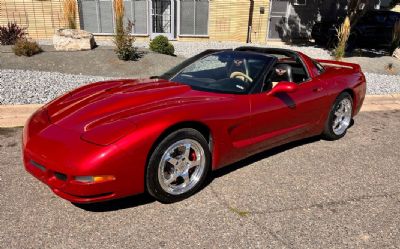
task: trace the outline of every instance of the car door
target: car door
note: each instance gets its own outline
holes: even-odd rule
[[[328,104],[324,98],[326,94],[324,90],[324,82],[317,77],[299,84],[297,91],[290,93],[282,93],[270,95],[266,92],[252,95],[250,98],[251,104],[251,123],[253,140],[254,144],[253,148],[253,152],[261,151],[296,139],[308,134],[312,134],[317,124],[326,110]]]

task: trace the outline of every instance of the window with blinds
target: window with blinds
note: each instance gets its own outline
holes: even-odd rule
[[[114,33],[114,28],[113,11],[112,0],[79,0],[79,9],[81,28],[87,31],[94,33],[102,33],[106,34],[110,33]],[[125,8],[125,24],[127,24],[129,19],[134,23],[133,32],[135,34],[147,34],[148,6],[146,0],[124,0]]]
[[[208,30],[209,8],[209,0],[180,0],[180,35],[208,35]]]

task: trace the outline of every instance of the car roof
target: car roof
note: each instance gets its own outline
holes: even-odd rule
[[[251,46],[243,46],[235,49],[235,51],[244,51],[255,52],[263,54],[271,55],[276,54],[281,54],[289,56],[298,56],[298,53],[295,51],[289,49],[277,48],[256,47]]]

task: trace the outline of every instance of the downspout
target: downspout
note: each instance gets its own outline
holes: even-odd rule
[[[248,27],[247,38],[246,43],[251,43],[251,39],[252,27],[253,21],[254,5],[254,0],[250,0],[249,16],[248,23]]]

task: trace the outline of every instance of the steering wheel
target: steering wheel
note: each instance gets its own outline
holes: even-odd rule
[[[236,78],[243,77],[249,81],[251,84],[253,81],[253,79],[244,73],[236,71],[237,72],[233,72],[230,76],[230,78]]]

